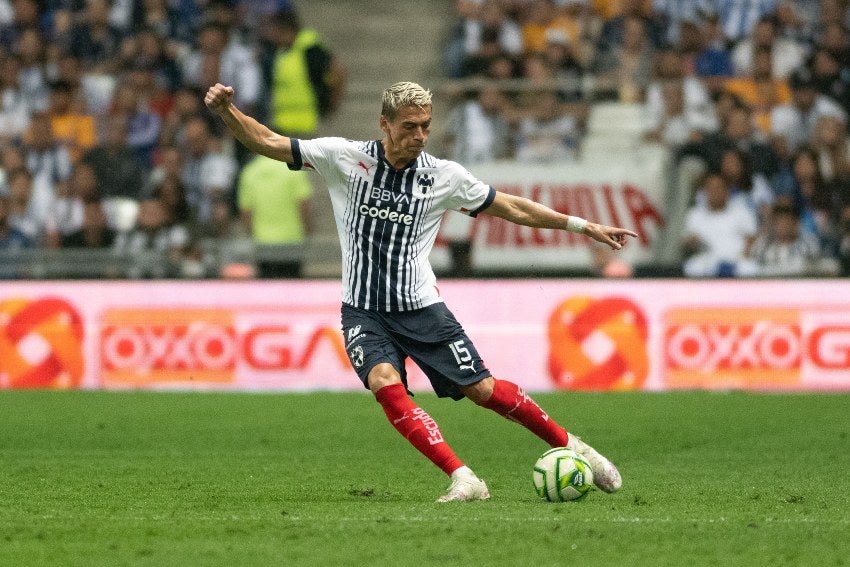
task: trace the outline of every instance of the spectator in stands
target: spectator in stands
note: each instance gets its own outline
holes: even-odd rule
[[[0,250],[17,250],[30,247],[34,245],[33,240],[17,228],[10,222],[11,206],[11,199],[9,194],[0,190]]]
[[[777,8],[776,15],[782,35],[793,38],[805,44],[813,44],[819,22],[821,2],[810,0],[782,0]]]
[[[120,31],[109,23],[109,10],[110,6],[108,0],[86,0],[80,21],[73,26],[71,33],[69,49],[72,54],[80,59],[84,67],[89,71],[97,73],[114,73],[119,70],[118,66],[119,60],[115,55],[119,53],[122,37]]]
[[[580,125],[577,119],[562,112],[556,93],[550,90],[544,90],[536,93],[533,98],[535,102],[528,115],[520,121],[517,134],[516,155],[517,160],[529,163],[552,163],[575,160],[578,156],[581,131]]]
[[[444,65],[449,76],[455,78],[468,75],[471,68],[483,69],[480,64],[490,60],[493,52],[517,58],[522,52],[523,47],[521,31],[517,23],[507,16],[500,2],[493,0],[456,0],[455,5],[456,22],[453,26],[443,55]],[[489,44],[483,49],[486,37]]]
[[[734,105],[728,111],[722,130],[707,135],[701,142],[694,144],[686,144],[680,153],[681,156],[692,156],[702,161],[706,168],[711,171],[716,171],[720,169],[722,155],[727,149],[736,148],[748,153],[751,159],[754,172],[761,173],[770,178],[778,172],[780,163],[778,157],[769,144],[762,140],[755,129],[750,109],[743,105]]]
[[[665,35],[668,29],[667,25],[662,17],[653,17],[653,6],[658,2],[654,0],[646,1],[637,1],[627,1],[619,2],[619,13],[605,20],[596,41],[596,52],[614,49],[623,45],[625,40],[627,22],[632,18],[637,18],[645,22],[647,36],[653,49],[665,46]]]
[[[820,168],[824,178],[828,182],[837,179],[850,178],[850,142],[848,144],[846,123],[843,119],[832,116],[823,116],[817,122],[812,139],[812,145],[818,153]]]
[[[275,0],[253,1],[239,0],[235,4],[238,19],[242,24],[244,29],[247,33],[257,35],[259,29],[277,13],[294,9],[293,1],[289,0]]]
[[[17,42],[14,50],[19,60],[20,67],[18,81],[20,87],[32,109],[37,110],[46,110],[48,103],[48,82],[46,68],[46,49],[45,42],[41,34],[34,28],[25,28]]]
[[[791,90],[786,80],[775,77],[772,71],[772,55],[768,48],[758,48],[753,55],[753,63],[751,73],[745,76],[740,75],[725,81],[724,90],[735,95],[745,104],[752,108],[755,124],[761,134],[768,136],[771,131],[771,117],[773,109],[779,105],[788,104],[791,99]]]
[[[51,70],[52,83],[66,83],[71,86],[73,97],[72,103],[74,108],[84,113],[99,117],[107,113],[110,105],[115,81],[114,75],[92,73],[85,70],[79,58],[69,53],[61,53],[48,65]]]
[[[717,14],[726,39],[730,43],[736,44],[751,35],[758,22],[775,13],[777,5],[777,0],[726,0],[718,3]]]
[[[159,199],[153,198],[140,201],[136,226],[133,231],[120,233],[115,237],[113,248],[118,254],[137,256],[141,260],[132,267],[128,277],[136,278],[153,278],[174,277],[180,274],[180,266],[191,243],[189,229],[181,223],[169,222],[165,209]],[[162,257],[165,261],[144,262],[144,253],[153,253]]]
[[[238,166],[235,158],[224,152],[221,139],[213,135],[207,122],[200,116],[196,116],[186,121],[184,145],[184,163],[181,179],[186,189],[186,196],[191,208],[193,216],[199,224],[206,224],[212,220],[214,208],[217,202],[231,203]]]
[[[128,129],[128,116],[121,114],[114,114],[107,119],[106,137],[103,143],[90,150],[83,156],[82,161],[92,167],[96,176],[100,194],[103,199],[121,199],[138,201],[141,197],[145,176],[145,166],[138,156],[135,150],[128,145],[127,135]]]
[[[19,59],[13,55],[0,55],[0,139],[9,142],[19,142],[29,122],[32,111],[31,99],[28,99],[19,82],[19,72],[20,68]]]
[[[729,189],[723,177],[718,174],[709,174],[705,182],[705,199],[703,203],[699,202],[688,211],[685,223],[683,249],[686,259],[683,265],[683,272],[688,277],[731,277],[737,275],[748,275],[753,272],[752,263],[745,258],[757,233],[757,220],[751,209],[740,200],[730,198]]]
[[[158,187],[168,178],[174,179],[182,184],[182,179],[184,163],[183,155],[180,149],[175,146],[160,146],[156,156],[155,165],[149,173],[145,182],[143,193],[145,197],[152,197],[156,192]]]
[[[300,19],[294,11],[279,12],[273,19],[270,31],[270,39],[273,47],[267,58],[266,77],[271,106],[270,111],[272,127],[283,134],[305,137],[314,135],[321,119],[334,113],[339,106],[345,86],[345,72],[338,60],[321,42],[316,30],[301,27]]]
[[[789,155],[799,147],[813,138],[816,126],[822,117],[831,116],[842,120],[846,119],[846,115],[839,105],[828,97],[817,93],[813,72],[806,68],[800,68],[793,73],[790,79],[790,84],[792,91],[792,99],[790,103],[778,106],[772,111],[771,120],[771,128],[775,146],[779,148],[781,153]]]
[[[678,52],[669,49],[658,52],[652,81],[648,86],[645,99],[646,127],[646,138],[652,141],[662,141],[672,147],[681,145],[687,142],[698,142],[704,135],[717,129],[717,118],[709,94],[700,80],[695,77],[684,75],[683,60]]]
[[[24,168],[20,168],[7,172],[7,182],[9,194],[9,224],[35,243],[40,243],[44,235],[48,211],[42,209],[42,204],[32,199],[33,187],[33,178],[29,171]]]
[[[26,30],[31,29],[44,31],[39,20],[40,12],[37,0],[15,0],[13,8],[13,17],[12,21],[0,27],[0,45],[5,46],[10,46],[15,44]]]
[[[546,37],[548,32],[557,31],[564,34],[567,38],[574,42],[582,41],[582,30],[579,23],[557,12],[550,0],[531,0],[525,8],[524,19],[521,23],[521,29],[523,48],[524,53],[528,54],[535,53],[544,53],[546,45]]]
[[[181,146],[185,138],[185,130],[187,122],[196,117],[202,115],[203,110],[200,92],[196,89],[183,86],[175,91],[172,105],[162,122],[160,141],[160,146]]]
[[[589,64],[593,59],[595,52],[595,34],[601,24],[598,14],[593,8],[590,0],[554,0],[555,14],[554,21],[564,23],[560,26],[547,30],[546,40],[548,44],[553,33],[558,36],[564,36],[573,47],[573,55],[582,65]]]
[[[731,198],[740,199],[755,212],[760,223],[769,219],[769,212],[774,200],[774,195],[772,187],[765,176],[761,173],[752,171],[751,157],[748,153],[736,148],[729,148],[723,152],[721,158],[720,173],[726,182]]]
[[[27,168],[33,176],[33,188],[31,198],[35,210],[41,211],[40,216],[47,217],[52,209],[57,195],[65,192],[72,169],[72,165],[70,155],[66,148],[54,138],[50,118],[46,113],[38,112],[33,115],[30,125],[25,135],[25,145],[22,149]]]
[[[688,109],[685,103],[685,81],[681,79],[669,79],[660,84],[653,84],[652,107],[647,101],[646,110],[646,123],[644,133],[644,139],[651,142],[659,142],[671,148],[678,148],[687,143],[697,143],[703,139],[705,135],[717,128],[717,122],[714,110],[707,100],[703,106],[695,105]],[[656,106],[658,98],[660,98],[660,107]]]
[[[89,201],[100,201],[95,173],[91,166],[81,161],[74,168],[69,181],[57,194],[48,218],[46,243],[52,247],[59,247],[65,237],[81,229],[83,225],[84,209],[85,203]]]
[[[501,60],[505,60],[510,61],[513,68],[518,65],[516,58],[503,50],[500,44],[497,30],[489,28],[485,28],[482,32],[477,51],[464,59],[464,64],[462,74],[465,76],[475,76],[490,75],[494,78],[500,78],[495,76],[499,72],[494,73],[491,68],[494,64]],[[515,69],[511,69],[510,76],[515,74]]]
[[[679,47],[687,63],[688,72],[701,80],[708,92],[714,95],[720,91],[727,78],[734,75],[734,67],[731,55],[726,47],[722,32],[716,17],[707,17],[703,23],[689,22],[683,22]]]
[[[0,192],[8,193],[8,174],[17,169],[26,167],[26,162],[22,151],[19,146],[11,144],[0,145]]]
[[[122,49],[123,65],[129,72],[128,81],[138,88],[143,99],[148,99],[148,105],[162,117],[167,113],[168,106],[163,107],[157,101],[164,97],[163,92],[173,93],[181,83],[181,72],[174,55],[166,49],[166,44],[153,28],[142,28],[133,35],[125,39]]]
[[[817,152],[811,146],[804,146],[796,152],[790,162],[790,166],[779,174],[774,183],[777,203],[793,206],[800,214],[802,229],[818,237],[822,247],[827,250],[834,246],[835,236],[836,203],[830,187],[822,175]]]
[[[683,28],[689,24],[698,27],[704,25],[709,14],[706,9],[706,2],[702,0],[653,0],[651,18],[655,25],[665,32],[661,35],[663,41],[656,46],[666,45],[668,48],[681,45],[685,33]]]
[[[182,76],[183,84],[196,88],[204,88],[209,85],[222,81],[242,89],[236,104],[247,109],[246,113],[253,114],[257,113],[259,98],[262,87],[262,81],[260,68],[251,50],[230,38],[230,31],[222,22],[210,22],[203,25],[198,33],[197,47],[182,60]]]
[[[845,114],[850,113],[850,62],[841,60],[839,55],[827,49],[819,48],[813,54],[809,67],[812,71],[813,81],[816,89],[819,93],[832,99],[840,105]]]
[[[284,163],[262,156],[256,156],[241,172],[238,184],[238,204],[242,221],[256,243],[263,245],[304,245],[310,230],[309,200],[313,191],[305,172],[290,171]],[[257,267],[259,276],[263,278],[290,277],[300,277],[302,273],[302,254],[296,254],[290,259],[260,260]]]
[[[848,56],[850,56],[850,32],[848,32],[847,21],[844,19],[841,20],[828,22],[824,21],[822,25],[822,31],[818,39],[818,47],[829,50],[837,54],[842,61],[848,61]]]
[[[61,243],[62,248],[83,248],[100,249],[109,248],[113,246],[116,235],[115,231],[109,228],[102,203],[97,198],[83,202],[81,228],[63,237]]]
[[[512,133],[508,118],[514,114],[511,104],[504,94],[494,86],[486,86],[479,92],[467,91],[462,98],[451,110],[447,118],[445,143],[448,148],[448,154],[452,160],[471,165],[503,159],[513,155]]]
[[[65,183],[71,175],[72,165],[70,154],[64,144],[60,143],[54,136],[50,116],[44,112],[37,112],[32,115],[29,126],[24,137],[24,157],[28,169],[37,180],[41,180],[51,187],[51,192],[55,192],[57,186]]]
[[[186,197],[186,190],[179,177],[170,174],[163,177],[161,181],[153,190],[152,196],[160,201],[168,224],[179,224],[191,229],[194,221],[192,215],[191,208]]]
[[[76,97],[77,90],[70,82],[60,80],[51,84],[49,110],[53,134],[58,141],[63,143],[67,146],[71,156],[72,162],[76,162],[85,152],[97,144],[96,119],[91,115],[79,110],[79,103]]]
[[[559,30],[549,30],[546,37],[546,45],[543,56],[548,66],[552,71],[554,79],[567,84],[558,88],[560,102],[571,103],[584,103],[586,99],[583,87],[583,82],[586,72],[584,65],[577,56],[575,50],[576,46]]]
[[[153,33],[159,40],[169,55],[189,48],[193,39],[193,29],[187,20],[181,18],[179,13],[168,0],[144,0],[140,11],[135,12],[132,28],[136,30],[146,29]]]
[[[791,72],[803,64],[807,55],[805,46],[790,37],[777,37],[777,20],[772,16],[760,19],[754,29],[752,35],[746,37],[737,44],[732,54],[736,75],[741,76],[747,76],[752,75],[755,63],[754,59],[757,52],[765,51],[771,55],[771,66],[774,78],[785,79],[790,76]]]
[[[113,96],[111,113],[126,117],[127,127],[127,136],[126,143],[128,147],[135,151],[139,159],[146,169],[152,165],[153,153],[159,140],[161,125],[160,117],[142,104],[140,93],[136,86],[128,82],[119,84]]]
[[[625,21],[623,44],[618,46],[611,46],[597,52],[592,68],[598,83],[597,95],[601,98],[613,98],[625,103],[634,103],[643,100],[645,90],[651,78],[654,50],[648,39],[645,20],[632,14]]]
[[[762,232],[756,239],[750,252],[750,257],[756,264],[756,275],[772,277],[821,276],[835,276],[838,271],[838,265],[835,259],[822,256],[819,242],[815,236],[801,229],[799,211],[791,205],[777,203],[772,208],[768,230]]]

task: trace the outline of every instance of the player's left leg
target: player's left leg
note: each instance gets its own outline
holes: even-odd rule
[[[517,385],[509,381],[489,377],[469,386],[462,387],[464,395],[480,406],[492,410],[506,418],[522,425],[553,447],[567,447],[585,456],[589,461],[594,472],[594,482],[602,491],[613,492],[620,489],[622,482],[621,477],[615,465],[578,437],[570,434],[544,412],[542,408]]]

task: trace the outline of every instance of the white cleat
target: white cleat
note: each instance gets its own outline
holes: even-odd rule
[[[473,475],[459,475],[454,476],[450,486],[445,494],[437,499],[437,502],[488,500],[490,496],[488,488],[484,481]]]
[[[593,471],[594,483],[600,490],[609,493],[615,492],[621,488],[622,484],[622,478],[616,466],[592,447],[585,443],[577,436],[569,434],[568,448],[577,452],[586,458],[590,464]]]

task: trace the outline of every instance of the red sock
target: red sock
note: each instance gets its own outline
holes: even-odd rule
[[[437,424],[427,413],[409,398],[405,386],[399,383],[384,387],[378,390],[375,396],[390,422],[412,445],[448,475],[463,465],[463,463],[444,440]]]
[[[496,379],[492,396],[480,406],[490,409],[503,416],[522,425],[553,447],[561,447],[566,446],[569,438],[566,430],[554,421],[517,385],[511,382]]]

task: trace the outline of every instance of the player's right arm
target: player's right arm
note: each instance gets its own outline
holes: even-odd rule
[[[204,101],[208,108],[219,115],[233,135],[251,151],[287,163],[293,163],[294,160],[290,138],[276,133],[253,118],[242,113],[232,102],[234,91],[233,87],[223,85],[217,83],[207,90]]]

